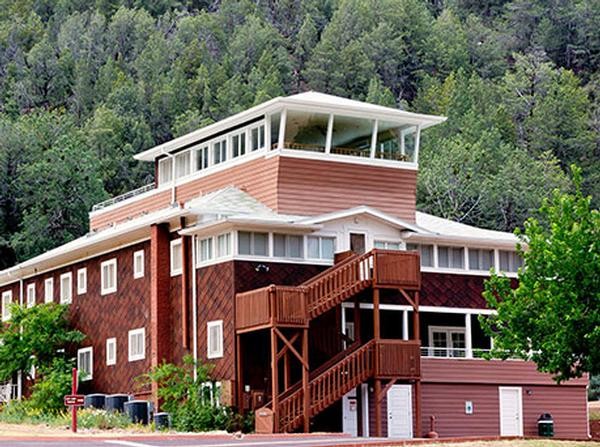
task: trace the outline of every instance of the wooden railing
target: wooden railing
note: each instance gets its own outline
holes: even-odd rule
[[[375,283],[378,287],[405,288],[417,291],[420,287],[420,278],[419,255],[415,252],[376,249],[359,256],[352,256],[328,269],[297,287],[281,286],[270,286],[236,295],[236,325],[238,330],[246,330],[250,328],[257,328],[272,324],[303,326],[307,324],[307,320],[317,317]]]
[[[390,340],[379,340],[376,347],[376,353],[378,360],[378,365],[374,375],[380,378],[392,378],[401,377],[406,379],[417,378],[420,376],[420,344],[418,341]]]
[[[329,406],[348,392],[373,375],[374,359],[374,341],[370,341],[347,355],[340,361],[312,379],[309,384],[311,414],[316,414]],[[303,403],[303,390],[300,388],[279,402],[279,427],[281,432],[288,432],[292,431],[300,426],[304,418]]]
[[[374,278],[376,286],[381,287],[400,287],[411,290],[419,290],[421,281],[420,266],[420,258],[418,252],[406,252],[394,250],[382,250],[375,250]]]

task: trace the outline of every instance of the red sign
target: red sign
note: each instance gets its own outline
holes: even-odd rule
[[[84,404],[84,396],[82,395],[66,395],[64,398],[64,402],[65,406],[83,406]]]

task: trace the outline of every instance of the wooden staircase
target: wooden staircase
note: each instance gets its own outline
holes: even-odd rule
[[[307,432],[309,418],[321,412],[344,396],[349,391],[373,377],[379,384],[381,379],[420,379],[420,345],[419,341],[386,340],[380,339],[378,334],[371,340],[363,344],[354,343],[313,372],[308,369],[308,329],[310,321],[332,309],[366,289],[374,288],[374,301],[379,302],[379,289],[386,288],[398,289],[410,301],[407,291],[418,291],[420,287],[420,270],[418,253],[376,249],[362,255],[353,255],[298,286],[269,286],[236,295],[236,330],[238,338],[246,332],[267,329],[271,330],[272,401],[256,412],[257,431],[291,432],[303,426]],[[278,383],[278,363],[282,357],[293,353],[303,367],[302,380],[281,392]],[[241,361],[238,357],[238,387],[241,380]],[[284,331],[297,334],[288,338]],[[417,309],[419,300],[415,300],[412,305]],[[271,426],[264,422],[273,417]],[[299,341],[302,347],[295,347],[294,343]],[[279,351],[280,342],[284,347]],[[238,388],[238,396],[243,392]]]

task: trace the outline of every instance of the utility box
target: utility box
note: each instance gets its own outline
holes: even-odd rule
[[[554,422],[551,414],[547,413],[543,413],[538,419],[538,435],[542,437],[554,437]]]
[[[272,434],[274,429],[274,417],[273,412],[271,409],[263,407],[255,411],[255,432],[258,434]]]

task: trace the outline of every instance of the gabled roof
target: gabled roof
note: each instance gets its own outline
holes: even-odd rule
[[[312,224],[321,223],[359,215],[368,215],[402,230],[408,230],[420,233],[425,233],[426,231],[416,225],[390,215],[379,210],[368,206],[360,206],[348,209],[302,219],[298,223]]]
[[[187,202],[185,208],[193,212],[227,215],[244,214],[269,217],[278,216],[275,212],[249,194],[233,186],[228,187],[215,191]]]
[[[275,113],[285,107],[308,108],[326,113],[351,114],[373,119],[378,118],[401,122],[413,125],[420,125],[422,129],[444,122],[445,117],[415,113],[354,100],[317,92],[311,91],[284,97],[277,97],[217,122],[134,155],[135,160],[152,161],[159,156],[187,146],[208,138],[218,133],[248,122],[270,113]]]

